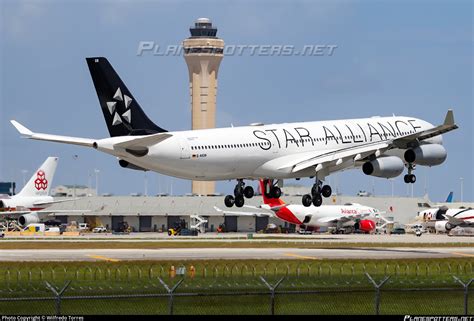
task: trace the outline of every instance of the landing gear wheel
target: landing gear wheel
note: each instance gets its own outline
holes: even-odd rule
[[[413,174],[408,174],[404,176],[404,182],[408,184],[409,183],[415,183],[416,181],[416,176]]]
[[[321,190],[322,196],[324,196],[326,198],[331,196],[332,192],[332,190],[330,186],[328,185],[324,185],[322,188],[322,192]]]
[[[272,198],[276,198],[276,199],[280,198],[281,194],[281,189],[277,186],[275,186],[271,188],[271,194]]]
[[[321,186],[316,184],[314,185],[313,186],[311,190],[311,194],[313,197],[320,194],[321,192]]]
[[[314,206],[318,207],[322,205],[322,197],[319,193],[318,195],[314,196],[312,200]]]
[[[307,194],[303,195],[302,199],[302,203],[305,207],[309,207],[311,205],[312,201],[312,196],[310,194]]]
[[[244,197],[243,196],[239,196],[235,198],[235,203],[236,207],[240,207],[239,208],[243,206],[245,202],[244,199]]]
[[[232,207],[234,205],[235,201],[234,197],[231,195],[227,195],[225,198],[224,202],[227,208],[228,207]]]
[[[253,190],[252,186],[248,186],[244,188],[243,193],[243,194],[245,197],[250,199],[251,198],[254,196],[254,188]]]
[[[234,189],[234,195],[236,198],[243,195],[244,191],[244,189],[241,185],[237,185]]]

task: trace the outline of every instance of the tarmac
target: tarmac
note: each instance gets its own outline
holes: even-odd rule
[[[203,233],[196,236],[168,236],[167,233],[154,233],[144,232],[142,233],[132,233],[123,235],[108,233],[87,233],[77,236],[46,236],[40,235],[15,237],[7,236],[3,239],[0,239],[0,242],[21,242],[34,240],[39,242],[43,241],[74,242],[165,242],[171,241],[176,242],[184,241],[203,242],[215,241],[224,242],[280,242],[289,243],[293,242],[324,243],[382,243],[418,243],[422,244],[451,243],[470,243],[474,246],[474,236],[450,236],[446,234],[423,234],[419,238],[413,234],[396,235],[382,234],[313,234],[304,235],[298,234],[273,234],[251,233]]]
[[[157,249],[84,249],[74,250],[54,249],[40,250],[36,249],[0,250],[0,261],[108,261],[112,262],[125,261],[148,260],[204,260],[239,259],[243,260],[256,259],[285,259],[308,260],[335,259],[398,259],[421,258],[441,258],[470,257],[474,258],[474,248],[459,248],[454,247],[450,248],[355,248],[321,249],[279,248],[229,248]]]

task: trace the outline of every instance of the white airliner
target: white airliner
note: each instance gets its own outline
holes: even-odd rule
[[[441,232],[448,232],[452,229],[458,226],[463,227],[474,227],[474,209],[470,208],[456,208],[450,209],[445,206],[437,208],[432,208],[418,212],[417,219],[427,224],[434,223],[434,227],[436,231]]]
[[[360,230],[367,233],[373,232],[376,227],[376,221],[380,219],[386,222],[382,226],[391,223],[382,216],[382,212],[376,209],[358,204],[332,205],[325,205],[318,207],[306,207],[301,205],[287,204],[280,198],[276,199],[271,197],[270,192],[273,185],[270,180],[260,180],[260,189],[264,203],[258,207],[244,206],[258,211],[246,212],[238,212],[225,210],[215,207],[216,210],[227,215],[250,216],[261,216],[276,217],[286,222],[297,225],[304,229],[309,228],[329,227],[334,228],[334,233],[347,233],[356,230]]]
[[[40,167],[36,170],[27,183],[18,194],[10,197],[3,195],[0,198],[0,211],[14,211],[19,209],[23,209],[32,211],[41,210],[59,201],[54,201],[53,197],[49,196],[49,193],[53,178],[57,167],[58,159],[57,157],[48,157]]]
[[[399,176],[407,167],[408,173],[404,178],[406,183],[413,183],[417,180],[413,172],[415,165],[429,166],[440,165],[448,155],[442,144],[442,134],[458,128],[454,121],[453,111],[449,110],[442,125],[436,126],[417,118],[399,116],[261,125],[188,131],[169,132],[153,123],[146,115],[105,57],[86,59],[111,138],[100,139],[82,138],[36,133],[15,121],[11,121],[18,131],[26,138],[86,146],[117,157],[122,167],[141,170],[150,170],[184,179],[208,181],[238,179],[233,195],[226,195],[225,206],[244,206],[244,197],[250,198],[254,195],[252,186],[245,186],[244,179],[276,179],[277,183],[272,188],[271,194],[275,198],[281,196],[282,179],[310,177],[316,179],[310,194],[303,195],[302,203],[306,206],[322,204],[322,196],[327,197],[331,195],[330,185],[323,185],[323,180],[332,173],[351,168],[361,168],[366,175],[388,178]]]
[[[19,225],[26,225],[39,222],[42,216],[54,213],[58,213],[65,212],[70,213],[75,211],[46,210],[44,209],[56,203],[66,202],[72,200],[54,200],[49,194],[53,178],[57,167],[58,157],[48,157],[43,164],[39,167],[19,193],[13,196],[3,195],[0,196],[0,218],[5,217],[13,217],[18,218]],[[79,212],[85,212],[83,211],[76,211]]]

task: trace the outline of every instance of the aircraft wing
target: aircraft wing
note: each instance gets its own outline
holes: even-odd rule
[[[287,206],[289,204],[284,204],[276,206],[272,206],[265,204],[263,204],[257,207],[257,206],[244,205],[244,207],[254,209],[261,210],[261,209],[265,210],[269,210],[275,212],[276,212],[283,208]]]
[[[326,217],[319,219],[318,218],[318,222],[323,223],[336,223],[340,221],[348,221],[343,218],[344,217],[338,216],[335,216],[331,217]]]
[[[442,125],[439,125],[430,129],[396,139],[393,142],[396,146],[402,148],[406,148],[408,144],[412,143],[414,141],[420,141],[428,139],[448,132],[456,129],[459,127],[455,124],[453,111],[450,109],[447,113],[444,121]]]
[[[225,215],[247,216],[251,216],[253,217],[255,216],[264,217],[266,216],[271,217],[275,216],[273,214],[269,212],[267,213],[262,212],[256,213],[249,212],[231,211],[223,210],[219,208],[216,206],[214,206],[214,208],[217,212],[222,213]]]
[[[378,157],[388,150],[394,148],[407,148],[408,144],[418,143],[423,140],[445,133],[458,128],[454,121],[453,110],[448,110],[443,124],[424,131],[409,135],[380,142],[371,143],[350,147],[333,150],[322,154],[316,152],[313,154],[306,154],[302,157],[298,156],[279,167],[280,170],[284,169],[291,168],[291,172],[297,172],[313,166],[315,166],[317,172],[329,167],[334,167],[342,164],[348,161],[354,163],[365,158],[370,155],[374,155]]]
[[[131,149],[139,147],[148,147],[158,143],[172,137],[172,135],[167,133],[160,133],[156,134],[153,134],[138,138],[128,140],[120,143],[114,144],[114,147],[117,147],[127,149]]]
[[[81,198],[74,198],[76,199],[59,200],[55,200],[47,202],[37,202],[33,203],[34,206],[49,205],[55,204],[58,203],[69,202],[78,200]]]
[[[91,212],[91,210],[43,210],[35,211],[27,210],[24,210],[20,211],[8,211],[0,212],[0,216],[4,215],[8,216],[9,215],[21,215],[33,213],[44,214],[51,214],[60,213],[64,214],[73,213],[77,216],[77,213],[84,213]]]
[[[444,214],[444,216],[448,221],[451,224],[455,226],[464,225],[469,225],[469,222],[466,222],[465,220],[458,218],[455,217],[447,214]]]

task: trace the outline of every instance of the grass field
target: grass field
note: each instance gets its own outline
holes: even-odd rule
[[[268,314],[270,310],[270,296],[268,288],[259,277],[263,276],[271,285],[284,278],[275,296],[275,314],[372,314],[375,310],[374,302],[375,294],[374,288],[366,277],[366,271],[379,283],[386,275],[392,276],[382,288],[380,312],[386,314],[463,314],[463,289],[452,276],[457,276],[466,281],[474,277],[474,260],[470,258],[450,259],[381,260],[335,260],[313,261],[300,260],[198,261],[180,262],[176,261],[92,262],[42,262],[0,263],[0,314],[55,314],[56,308],[54,300],[34,300],[12,301],[10,299],[32,297],[51,298],[52,292],[45,287],[46,280],[59,289],[68,281],[72,281],[61,304],[61,312],[65,314],[167,314],[169,310],[169,298],[158,277],[171,287],[184,277],[183,283],[177,288],[174,300],[174,314]],[[171,266],[176,270],[180,267],[186,267],[184,275],[170,276]],[[471,312],[474,307],[474,294],[472,289],[469,301]],[[110,296],[103,298],[90,298],[104,295]],[[152,297],[132,297],[137,296],[155,295]]]

